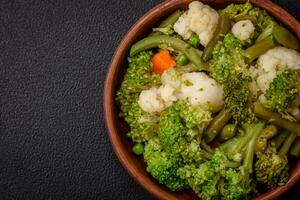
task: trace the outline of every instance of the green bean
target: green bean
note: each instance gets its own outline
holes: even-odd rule
[[[183,51],[191,62],[194,63],[197,67],[201,67],[198,69],[203,70],[207,70],[205,65],[204,64],[201,59],[202,52],[199,50],[195,48],[191,47],[189,48],[188,48]]]
[[[183,41],[177,38],[169,36],[163,35],[159,35],[155,36],[150,36],[143,39],[139,41],[132,46],[130,50],[130,56],[136,55],[138,53],[142,51],[157,47],[161,45],[165,45],[174,49],[175,50],[181,51],[183,52],[189,45]]]
[[[212,54],[213,50],[217,43],[223,39],[226,33],[230,31],[231,26],[231,22],[228,16],[223,14],[224,15],[220,15],[218,22],[218,24],[213,37],[207,45],[204,50],[202,55],[202,59],[205,63],[206,62],[212,58]]]
[[[238,16],[233,18],[234,21],[236,22],[244,20],[249,20],[253,23],[255,24],[257,22],[257,18],[255,16],[251,15],[245,15],[243,16]]]
[[[201,148],[202,148],[209,153],[213,154],[214,152],[214,150],[202,140],[200,143]]]
[[[294,143],[293,143],[291,148],[289,152],[289,154],[296,157],[300,157],[300,138],[298,137]]]
[[[183,12],[179,10],[176,11],[167,18],[160,24],[158,28],[165,28],[169,26],[173,26],[175,23],[179,18],[182,14]],[[161,35],[161,32],[155,31],[153,32],[148,36],[154,36]]]
[[[290,148],[291,148],[291,146],[296,139],[297,137],[298,136],[294,134],[290,134],[284,142],[278,153],[280,156],[284,156],[288,154],[286,153],[288,153]]]
[[[136,55],[138,53],[142,51],[161,46],[168,48],[167,47],[174,49],[176,51],[183,53],[187,56],[189,60],[202,70],[207,70],[201,60],[202,51],[192,47],[188,44],[181,40],[177,38],[165,35],[158,35],[154,36],[150,36],[143,39],[139,41],[132,46],[130,50],[130,56]]]
[[[177,63],[179,66],[183,66],[188,64],[189,61],[188,57],[184,54],[180,54],[177,58]]]
[[[246,49],[245,51],[245,55],[247,58],[248,63],[250,63],[270,49],[276,46],[276,42],[274,41],[273,36],[269,36],[264,39],[256,43],[252,46]]]
[[[276,41],[277,42],[282,45],[288,48],[291,48],[297,50],[299,49],[299,43],[296,37],[288,30],[282,26],[275,24],[271,24],[267,27],[266,27],[256,40],[256,43],[272,35]]]
[[[260,103],[256,103],[255,106],[254,111],[257,116],[263,119],[268,120],[269,120],[270,123],[275,124],[295,134],[300,137],[300,123],[294,123],[282,118],[280,114],[272,112],[267,109]]]
[[[192,63],[188,63],[187,65],[181,66],[177,66],[177,70],[179,70],[181,72],[186,73],[199,71],[199,69],[196,65]]]
[[[294,49],[297,50],[299,49],[299,44],[297,38],[288,30],[282,26],[276,25],[273,30],[273,35],[277,42],[288,48]]]
[[[235,124],[228,124],[224,126],[222,130],[218,136],[218,140],[223,141],[225,141],[231,138],[236,135],[237,125]]]
[[[144,145],[140,143],[138,143],[134,145],[132,149],[133,152],[137,155],[142,155],[144,151]]]
[[[174,25],[175,23],[179,18],[182,14],[183,12],[179,10],[178,10],[173,13],[159,25],[159,28],[163,28],[168,26],[170,25]]]
[[[209,143],[210,142],[215,138],[225,125],[231,118],[232,117],[230,113],[224,109],[218,113],[214,118],[206,130],[204,134],[204,136],[205,142]]]
[[[267,143],[269,139],[273,138],[277,133],[278,131],[276,126],[272,125],[268,125],[260,134],[256,142],[255,148],[255,152],[261,152],[265,151],[267,147]]]
[[[272,145],[277,149],[278,149],[289,135],[290,133],[287,131],[283,131],[278,134],[280,135],[278,135],[274,138],[271,140]]]

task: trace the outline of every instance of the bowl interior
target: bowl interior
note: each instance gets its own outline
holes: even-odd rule
[[[177,9],[186,9],[191,0],[170,0],[172,1],[167,1],[155,7],[145,14],[129,31],[123,39],[116,51],[112,59],[105,84],[104,93],[104,106],[106,122],[111,142],[116,153],[121,163],[134,179],[142,186],[158,198],[171,200],[180,199],[190,200],[198,198],[193,191],[189,190],[177,193],[169,191],[166,187],[158,184],[146,171],[146,167],[141,156],[137,156],[132,153],[131,149],[133,145],[131,141],[126,135],[129,129],[128,125],[124,121],[124,120],[118,117],[119,110],[114,101],[116,92],[120,86],[128,65],[127,60],[128,53],[130,48],[133,43],[149,34],[152,28],[156,26],[158,23]],[[284,24],[298,36],[300,40],[300,26],[296,19],[291,16],[285,11],[269,1],[255,0],[251,0],[252,3],[266,10]],[[291,178],[287,184],[272,191],[269,191],[255,198],[258,199],[273,199],[277,197],[287,190],[300,179],[300,161],[299,161],[293,165],[291,171]],[[202,2],[216,9],[224,8],[227,5],[233,2],[236,3],[243,3],[243,0],[233,0],[229,1],[223,0],[203,0]]]

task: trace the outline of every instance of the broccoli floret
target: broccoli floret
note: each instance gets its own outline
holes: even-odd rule
[[[244,4],[231,4],[221,11],[221,12],[226,14],[232,19],[233,19],[237,16],[247,16],[249,12],[253,7],[253,5],[251,3],[247,2]]]
[[[130,130],[127,134],[133,141],[139,143],[147,141],[156,134],[158,125],[157,122],[158,121],[157,116],[153,116],[146,113],[141,109],[137,102],[133,102],[131,106],[131,110],[128,111],[125,117],[125,121],[130,125]]]
[[[151,68],[151,58],[152,52],[148,51],[145,51],[131,58],[130,59],[129,66],[127,72],[119,90],[117,93],[116,101],[119,106],[121,110],[120,116],[124,117],[125,121],[128,123],[132,130],[127,135],[132,138],[134,142],[144,142],[151,138],[154,134],[156,130],[157,124],[152,121],[144,121],[139,119],[149,116],[139,107],[138,102],[139,95],[142,90],[150,88],[150,87],[160,85],[160,77],[152,73]]]
[[[251,18],[255,25],[255,33],[253,37],[253,38],[257,38],[262,32],[264,32],[270,28],[268,27],[273,27],[276,23],[274,20],[266,11],[254,6],[251,3],[247,2],[244,4],[232,4],[228,6],[220,12],[227,14],[231,20],[246,18],[244,19]],[[270,35],[272,31],[267,31],[264,35],[264,37]]]
[[[186,126],[187,127],[191,129],[197,126],[202,130],[207,127],[212,118],[211,114],[212,114],[211,110],[212,110],[210,105],[209,104],[197,105],[190,105],[187,101],[183,101],[185,102],[180,103],[180,115],[184,121]]]
[[[187,188],[188,185],[186,181],[177,175],[177,171],[179,166],[178,162],[174,157],[163,150],[160,141],[157,137],[153,137],[146,143],[144,153],[144,159],[147,165],[147,170],[154,178],[158,180],[159,183],[164,185],[168,187],[170,190],[174,191],[178,191]]]
[[[187,165],[183,167],[178,169],[178,173],[180,177],[185,179],[188,181],[189,185],[196,193],[201,199],[206,200],[214,199],[218,199],[219,193],[217,186],[218,182],[221,177],[218,173],[221,169],[223,165],[220,161],[222,161],[216,156],[215,155],[212,159],[196,167],[195,165]]]
[[[290,103],[294,100],[298,92],[298,84],[300,84],[300,77],[298,72],[291,69],[285,69],[282,73],[276,76],[270,84],[265,94],[265,96],[267,100],[266,105],[269,109],[274,110],[281,112],[284,112],[287,108]]]
[[[224,89],[225,109],[226,109],[231,113],[233,118],[235,122],[240,123],[248,122],[249,123],[255,121],[255,115],[252,108],[251,107],[253,95],[250,90],[249,88],[249,84],[251,80],[251,77],[241,73],[236,76],[229,79],[224,85]]]
[[[220,147],[216,151],[211,160],[206,161],[198,166],[192,165],[187,165],[178,169],[178,173],[181,178],[186,178],[190,186],[202,199],[243,199],[256,190],[252,179],[253,167],[254,151],[255,143],[260,133],[263,129],[264,123],[259,122],[257,123],[244,125],[244,133],[226,142]],[[239,163],[231,161],[232,159],[236,161],[237,154]]]
[[[241,72],[244,72],[247,68],[247,64],[245,63],[245,59],[243,55],[242,47],[241,43],[232,33],[228,33],[224,38],[223,42],[218,43],[214,49],[213,52],[213,61],[211,65],[210,66],[210,75],[218,82],[222,84],[223,83],[227,81],[230,76],[233,76]]]
[[[264,123],[260,122],[256,124],[250,124],[244,125],[245,134],[241,136],[237,139],[238,143],[236,145],[232,145],[231,147],[227,146],[225,154],[229,155],[230,153],[233,158],[237,153],[242,155],[243,159],[242,160],[242,166],[235,168],[230,168],[225,172],[224,177],[224,184],[222,184],[222,189],[221,191],[222,199],[244,199],[250,194],[256,192],[255,185],[252,178],[253,170],[254,150],[256,141],[260,133],[264,127]]]
[[[261,152],[257,152],[257,159],[255,165],[256,179],[267,187],[272,189],[278,186],[283,185],[288,181],[289,173],[289,167],[288,163],[287,154],[293,143],[297,137],[295,134],[291,133],[285,140],[277,153],[278,145],[270,143],[265,151]]]
[[[187,109],[188,106],[185,101],[184,103],[178,102],[167,108],[161,115],[159,120],[158,133],[159,139],[160,139],[165,150],[175,156],[180,157],[183,163],[201,162],[207,154],[205,151],[200,148],[200,138],[201,133],[199,129],[189,129],[185,123],[186,121],[191,127],[197,125],[201,127],[205,127],[208,123],[210,119],[210,115],[207,120],[207,110],[197,109],[192,106],[188,109],[193,109],[190,111],[198,111],[205,112],[205,114],[198,113],[198,114],[192,112],[188,114],[182,109]],[[196,120],[201,120],[197,122]]]
[[[257,155],[257,160],[255,164],[256,179],[260,182],[264,184],[269,188],[276,188],[278,185],[282,185],[287,182],[289,174],[288,172],[289,170],[287,157],[285,156],[279,156],[275,148],[269,145],[265,152],[258,152]]]

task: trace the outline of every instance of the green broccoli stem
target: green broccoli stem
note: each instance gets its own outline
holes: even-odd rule
[[[289,135],[290,133],[287,131],[283,131],[273,139],[272,138],[271,143],[275,148],[277,151],[279,148]]]
[[[275,124],[295,134],[299,137],[300,137],[300,123],[294,123],[282,118],[280,115],[280,114],[272,112],[267,109],[260,103],[256,103],[254,109],[255,114],[259,117],[263,119],[268,120],[270,123]]]
[[[226,160],[228,161],[224,161],[224,165],[227,167],[236,168],[234,167],[239,167],[240,165],[240,163],[232,161]],[[213,154],[203,149],[202,148],[201,152],[204,158],[209,159],[207,160],[211,160],[213,158]]]
[[[252,137],[251,138],[248,142],[247,146],[246,147],[245,156],[243,164],[243,167],[247,172],[251,173],[253,172],[253,168],[254,152],[256,141],[264,127],[264,124],[266,123],[260,122],[256,124],[247,125],[246,132],[249,132]]]
[[[252,136],[249,131],[244,131],[246,132],[242,134],[227,141],[223,143],[220,147],[221,150],[230,154],[230,153],[233,154],[241,152],[244,147],[245,147]]]
[[[282,156],[286,156],[288,152],[291,147],[291,146],[296,139],[298,137],[294,134],[290,134],[284,142],[278,153],[278,155]]]
[[[205,142],[209,143],[210,142],[214,139],[223,128],[226,124],[231,118],[232,117],[230,113],[226,110],[224,109],[218,113],[214,118],[207,129],[206,130],[204,134],[204,138]]]
[[[291,149],[290,147],[290,151],[289,154],[291,155],[299,158],[300,156],[300,138],[298,137],[294,143],[293,142]]]

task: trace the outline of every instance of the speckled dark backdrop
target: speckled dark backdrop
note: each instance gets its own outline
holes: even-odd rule
[[[161,1],[157,0],[84,0],[80,1],[10,0],[5,1],[1,0],[0,5],[0,134],[0,200],[15,199],[45,199],[49,200],[62,199],[101,199],[105,200],[140,199],[152,199],[152,197],[138,185],[133,180],[120,165],[109,143],[103,119],[102,98],[103,84],[109,61],[118,43],[131,25],[146,11]],[[300,19],[300,0],[275,0]],[[296,195],[300,188],[299,183],[289,192],[282,199],[299,199]]]

